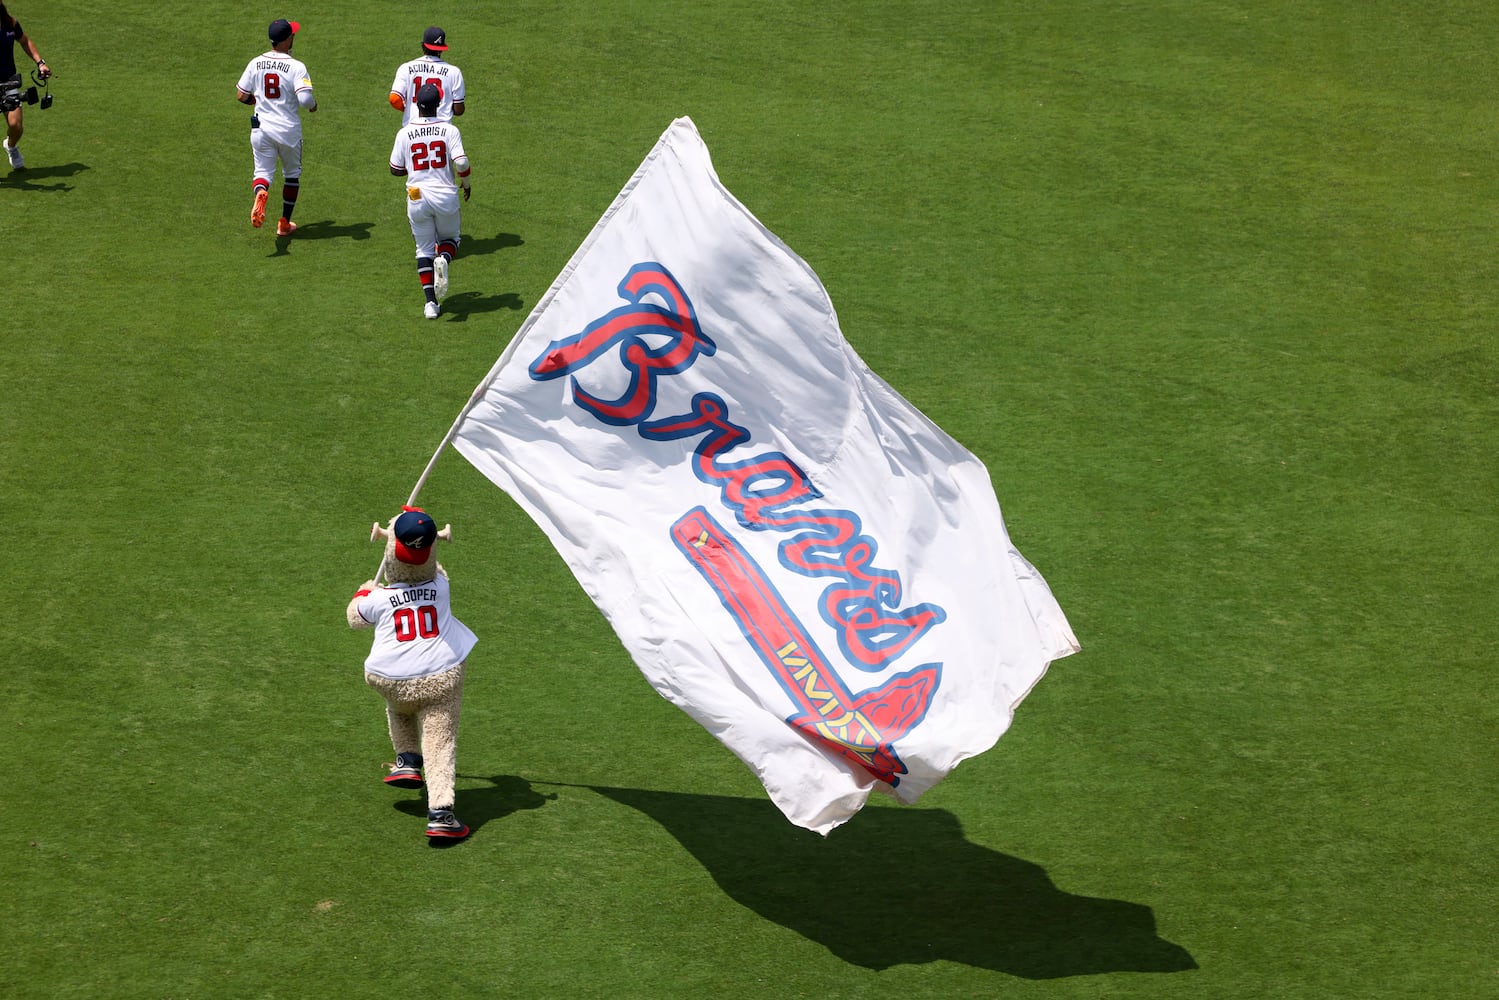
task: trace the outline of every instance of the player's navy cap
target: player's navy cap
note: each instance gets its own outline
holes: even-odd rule
[[[414,565],[424,565],[429,559],[437,533],[435,523],[429,515],[417,508],[406,507],[394,522],[392,534],[395,538],[395,556],[401,562]]]
[[[437,51],[445,51],[448,47],[445,41],[445,31],[441,27],[433,26],[425,29],[423,44],[425,48]]]
[[[422,85],[417,91],[415,102],[420,110],[434,112],[441,102],[441,90],[434,84],[429,82]]]
[[[300,23],[283,19],[278,19],[270,23],[268,30],[268,36],[273,43],[279,43],[291,37],[300,30]]]

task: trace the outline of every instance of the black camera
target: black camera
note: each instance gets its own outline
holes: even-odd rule
[[[7,81],[0,81],[0,110],[9,111],[25,105],[40,105],[41,109],[51,108],[54,96],[48,91],[50,77],[44,77],[34,71],[31,75],[34,85],[22,90],[20,86],[20,77],[18,73]]]

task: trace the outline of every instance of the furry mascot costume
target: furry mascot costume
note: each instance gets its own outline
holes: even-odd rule
[[[385,556],[376,579],[364,582],[347,606],[347,621],[352,628],[375,628],[371,651],[365,662],[365,679],[386,701],[390,737],[397,760],[384,782],[397,787],[420,789],[426,780],[428,810],[427,837],[462,840],[470,829],[454,816],[457,737],[466,660],[478,638],[451,613],[448,574],[433,555],[436,541],[451,542],[451,525],[438,530],[433,519],[420,509],[408,506],[386,526],[374,524],[370,540],[385,539]]]

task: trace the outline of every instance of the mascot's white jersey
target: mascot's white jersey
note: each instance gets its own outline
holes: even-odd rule
[[[463,663],[478,640],[475,634],[450,613],[450,581],[440,574],[430,581],[413,584],[393,584],[375,589],[360,599],[356,608],[364,620],[375,625],[375,633],[371,651],[365,662],[365,671],[391,679],[406,679],[438,673]]]

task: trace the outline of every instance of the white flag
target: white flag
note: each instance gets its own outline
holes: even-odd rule
[[[546,533],[655,689],[698,721],[750,766],[790,821],[824,834],[856,813],[876,786],[910,803],[961,761],[992,747],[1051,660],[1077,651],[1077,642],[1044,580],[1010,543],[986,467],[867,368],[841,334],[833,307],[816,274],[721,185],[692,121],[674,121],[526,321],[460,416],[450,438],[459,452],[522,506]]]

